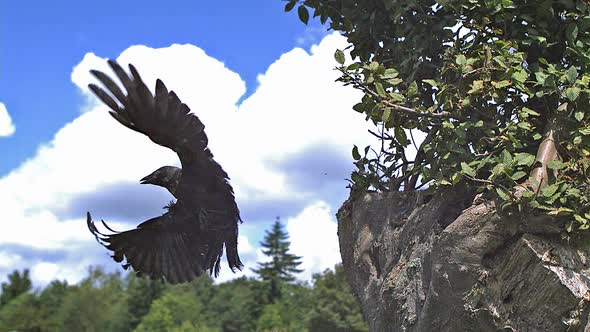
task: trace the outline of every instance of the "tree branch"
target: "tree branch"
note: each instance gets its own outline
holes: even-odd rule
[[[429,144],[438,132],[438,128],[434,127],[433,126],[423,141],[420,145],[420,147],[417,151],[416,156],[414,160],[414,170],[417,165],[420,165],[424,158],[424,149],[423,149],[426,144]],[[407,190],[411,190],[415,189],[419,176],[419,174],[417,173],[412,176],[409,183]],[[406,190],[406,188],[403,189]]]
[[[462,120],[448,112],[431,113],[423,112],[393,103],[390,101],[384,98],[364,84],[359,78],[355,77],[347,72],[341,68],[337,68],[341,73],[352,81],[354,87],[372,96],[385,106],[386,106],[392,109],[412,116],[436,119],[451,119]]]

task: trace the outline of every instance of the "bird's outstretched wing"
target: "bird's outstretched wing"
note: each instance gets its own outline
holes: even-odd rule
[[[205,156],[204,160],[213,157],[204,152],[207,148],[208,139],[204,131],[204,126],[197,116],[191,114],[188,106],[180,101],[178,97],[173,91],[169,91],[159,78],[156,82],[155,96],[150,91],[133,65],[128,65],[132,76],[129,76],[117,62],[109,59],[108,63],[118,77],[126,91],[126,95],[109,76],[102,72],[95,70],[90,71],[106,88],[110,94],[100,87],[94,84],[89,84],[89,88],[108,106],[112,109],[109,113],[119,122],[129,128],[144,134],[157,144],[168,147],[178,153],[183,165],[201,157]],[[221,176],[227,177],[224,171]]]
[[[203,241],[201,234],[189,228],[190,220],[181,220],[171,221],[175,216],[170,211],[164,215],[148,220],[133,230],[121,232],[114,231],[102,220],[102,225],[112,233],[110,234],[101,233],[95,225],[89,212],[87,215],[87,224],[90,231],[102,245],[113,252],[112,256],[115,261],[122,264],[125,269],[131,267],[139,276],[144,275],[154,279],[164,279],[173,284],[189,281],[203,274],[206,246],[207,241]]]
[[[172,260],[175,253],[188,258],[192,257],[202,262],[203,269],[208,269],[217,276],[224,246],[230,268],[234,270],[243,268],[237,252],[238,224],[241,220],[228,175],[214,159],[212,154],[207,147],[208,141],[203,124],[178,97],[173,91],[169,91],[161,80],[156,81],[155,95],[151,93],[133,65],[129,65],[130,75],[115,61],[109,59],[108,63],[122,84],[125,92],[105,73],[94,70],[90,71],[104,86],[106,90],[94,84],[90,84],[89,88],[107,105],[111,108],[110,114],[120,123],[133,130],[144,134],[157,144],[170,148],[178,154],[182,165],[182,174],[177,190],[178,205],[192,213],[187,222],[168,212],[151,224],[159,226],[147,228],[139,226],[135,230],[109,235],[100,234],[89,217],[89,227],[95,236],[101,236],[109,249],[114,251],[114,260],[122,261],[121,252],[133,268],[150,275],[164,274],[168,279],[167,271],[160,266],[149,263],[152,259],[156,261],[169,253]],[[169,249],[174,245],[165,241],[179,241],[178,233],[174,233],[181,223],[186,228],[187,240],[198,241],[191,250],[185,250],[186,246],[178,246],[176,251]],[[134,263],[135,257],[144,257],[151,256],[148,260]],[[153,243],[159,243],[153,248],[147,248]],[[208,216],[215,216],[208,220]],[[137,252],[144,252],[141,256]]]

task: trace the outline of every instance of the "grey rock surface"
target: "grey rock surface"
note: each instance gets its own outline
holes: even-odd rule
[[[566,241],[560,238],[561,223],[545,216],[510,217],[498,214],[493,201],[472,205],[473,195],[458,193],[431,195],[419,192],[368,193],[355,200],[349,199],[338,211],[339,241],[344,268],[353,289],[360,300],[371,331],[590,331],[590,238],[586,236]]]

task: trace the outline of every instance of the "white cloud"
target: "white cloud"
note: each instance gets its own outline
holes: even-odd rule
[[[10,116],[6,107],[5,104],[4,104],[0,102],[0,137],[5,136],[11,136],[15,131],[15,127]]]
[[[41,262],[33,266],[31,270],[31,278],[41,282],[41,283],[46,284],[57,278],[58,279],[60,278],[59,274],[60,270],[60,266],[54,263],[45,262]]]
[[[23,260],[21,256],[17,254],[11,252],[5,251],[0,251],[0,269],[9,269],[14,267],[20,265]]]
[[[298,48],[283,55],[260,76],[258,90],[238,107],[236,103],[245,91],[245,83],[239,76],[194,45],[173,45],[166,48],[154,49],[143,46],[133,46],[124,51],[117,60],[124,65],[132,61],[148,85],[153,88],[156,77],[161,78],[205,123],[212,151],[231,177],[240,205],[262,198],[298,197],[306,194],[289,187],[287,179],[289,175],[269,162],[319,144],[329,144],[348,156],[352,144],[369,140],[361,115],[351,111],[351,107],[360,97],[359,93],[334,81],[339,75],[334,69],[333,51],[345,47],[345,39],[335,34],[326,37],[308,53]],[[31,248],[68,250],[78,257],[61,261],[21,260],[16,266],[34,265],[33,277],[37,283],[44,283],[50,278],[67,278],[69,282],[76,282],[85,274],[86,266],[103,259],[87,255],[80,248],[94,240],[86,229],[84,216],[63,220],[55,213],[81,194],[96,192],[107,185],[141,178],[163,164],[177,164],[177,157],[172,151],[154,144],[147,138],[122,126],[108,115],[106,107],[89,98],[80,116],[59,130],[51,142],[42,145],[34,156],[0,180],[0,199],[3,203],[0,219],[0,244],[27,246]],[[314,203],[288,222],[287,228],[292,236],[294,253],[306,256],[304,266],[316,273],[338,261],[334,219],[326,203]],[[72,80],[86,97],[91,95],[86,86],[93,79],[87,74],[89,69],[107,70],[102,58],[88,53],[72,72]],[[315,218],[313,235],[320,239],[331,239],[315,250],[306,249],[303,231],[309,218]],[[240,236],[241,256],[259,259],[261,254],[245,237]],[[233,276],[225,267],[220,274],[223,281]],[[251,275],[250,268],[255,267],[254,261],[247,261],[246,275]]]
[[[291,243],[291,252],[296,255],[302,256],[302,264],[298,267],[304,270],[301,277],[305,280],[311,280],[312,274],[322,272],[329,268],[333,269],[334,265],[341,262],[337,232],[337,224],[333,213],[330,207],[325,202],[319,201],[307,207],[298,215],[287,220],[286,228],[289,234]]]

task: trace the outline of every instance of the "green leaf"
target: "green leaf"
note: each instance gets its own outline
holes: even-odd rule
[[[446,121],[442,123],[444,129],[445,128],[450,129],[454,129],[455,127],[453,123],[448,121]]]
[[[305,24],[307,24],[309,20],[309,14],[308,10],[304,5],[300,5],[298,8],[298,15],[300,20]]]
[[[566,224],[566,230],[568,233],[572,232],[573,224],[573,220],[569,220]]]
[[[356,104],[351,108],[356,111],[360,113],[364,113],[366,109],[366,105],[363,103],[361,102]]]
[[[545,81],[549,75],[541,71],[537,71],[539,72],[535,72],[536,82],[537,80],[538,84],[543,85],[545,84]]]
[[[531,125],[529,124],[531,123],[525,122],[519,122],[516,126],[520,128],[528,131],[532,129]]]
[[[336,50],[334,56],[336,61],[341,65],[343,65],[345,61],[345,56],[343,52],[344,51],[339,50]]]
[[[492,170],[492,174],[495,175],[499,175],[503,173],[506,169],[506,165],[502,163],[498,163]]]
[[[403,82],[403,80],[399,78],[390,78],[392,79],[387,79],[386,82],[394,86],[399,84],[399,83]]]
[[[399,74],[399,73],[396,69],[392,68],[387,68],[382,76],[384,78],[382,79],[387,79],[396,78]]]
[[[358,69],[359,67],[360,69],[361,64],[358,62],[356,62],[351,64],[347,67],[349,71],[354,71]]]
[[[560,208],[554,209],[550,212],[549,211],[549,215],[558,215],[569,214],[575,211],[573,210],[568,208],[562,207],[558,207]]]
[[[456,60],[455,60],[458,65],[464,65],[467,61],[466,57],[462,54],[461,54],[456,57]]]
[[[581,122],[583,120],[584,116],[584,112],[582,111],[576,111],[574,114],[575,119],[579,122]]]
[[[354,160],[360,160],[361,158],[360,154],[359,153],[358,148],[355,144],[352,150],[352,155]]]
[[[568,89],[567,87],[565,94],[568,99],[572,101],[575,101],[578,97],[580,93],[581,89],[577,87],[569,87]]]
[[[462,173],[463,173],[471,177],[475,178],[476,176],[475,170],[468,165],[467,163],[463,162],[461,162],[461,167]]]
[[[462,178],[463,177],[459,176],[459,173],[454,173],[451,178],[452,184],[454,185],[460,182]]]
[[[504,57],[498,56],[497,56],[493,58],[493,61],[500,65],[502,68],[507,69],[509,68],[504,61]]]
[[[461,105],[464,107],[469,107],[467,106],[471,105],[471,98],[468,96],[467,96],[461,101]]]
[[[510,197],[505,191],[498,187],[495,188],[495,189],[498,195],[502,200],[506,201],[510,200]]]
[[[375,83],[375,88],[378,95],[384,98],[386,98],[388,95],[383,86],[380,82],[376,82],[378,83]]]
[[[523,71],[514,72],[511,77],[517,81],[519,82],[524,83],[528,77],[528,73],[526,71],[522,70]]]
[[[541,189],[541,192],[543,196],[548,198],[549,197],[553,196],[556,192],[558,190],[559,186],[558,184],[552,184]]]
[[[395,92],[390,92],[392,93],[389,93],[390,98],[394,101],[399,102],[403,102],[405,101],[405,97],[404,96],[400,94]]]
[[[375,61],[372,61],[372,62],[368,64],[367,69],[371,70],[372,71],[376,71],[379,67],[379,63]]]
[[[473,93],[483,89],[483,80],[474,80],[472,84],[471,89],[468,93]]]
[[[437,87],[438,85],[438,84],[435,80],[431,79],[426,79],[422,80],[423,82],[428,84],[434,87]]]
[[[577,39],[578,33],[578,28],[576,23],[572,22],[566,27],[566,37],[570,43],[572,43]]]
[[[287,12],[291,11],[297,3],[297,1],[291,1],[287,3],[284,8],[284,11]]]
[[[408,97],[410,98],[414,96],[418,93],[418,89],[416,81],[413,81],[409,86],[407,92]]]
[[[569,188],[566,190],[566,194],[575,198],[579,198],[581,191],[579,189],[575,188]]]
[[[522,197],[527,198],[531,198],[535,196],[536,194],[535,192],[528,189],[526,190],[522,193]]]
[[[389,119],[391,114],[391,110],[390,108],[386,108],[383,113],[382,117],[382,121],[386,124]]]
[[[516,181],[522,178],[527,175],[527,173],[522,171],[517,171],[510,177],[515,181]]]
[[[555,170],[559,170],[565,168],[565,164],[563,162],[556,160],[552,160],[548,162],[547,167],[550,169]]]
[[[512,83],[508,80],[504,80],[500,81],[497,82],[493,81],[492,80],[492,84],[494,87],[499,89],[504,87],[512,85],[510,84]]]
[[[396,140],[403,146],[405,147],[406,146],[410,143],[409,142],[406,135],[404,130],[400,127],[396,127],[394,131]]]
[[[535,160],[535,156],[531,154],[527,153],[519,153],[516,155],[517,165],[520,166],[525,165],[530,167],[534,162]]]
[[[504,149],[501,153],[502,162],[507,165],[509,165],[511,164],[513,159],[512,156],[509,151],[508,151]]]
[[[571,83],[575,83],[577,76],[577,71],[575,67],[576,66],[570,66],[570,67],[567,72],[567,80]]]
[[[535,116],[539,116],[540,114],[537,112],[529,108],[525,107],[524,108],[523,106],[522,111],[525,113],[529,115]]]

